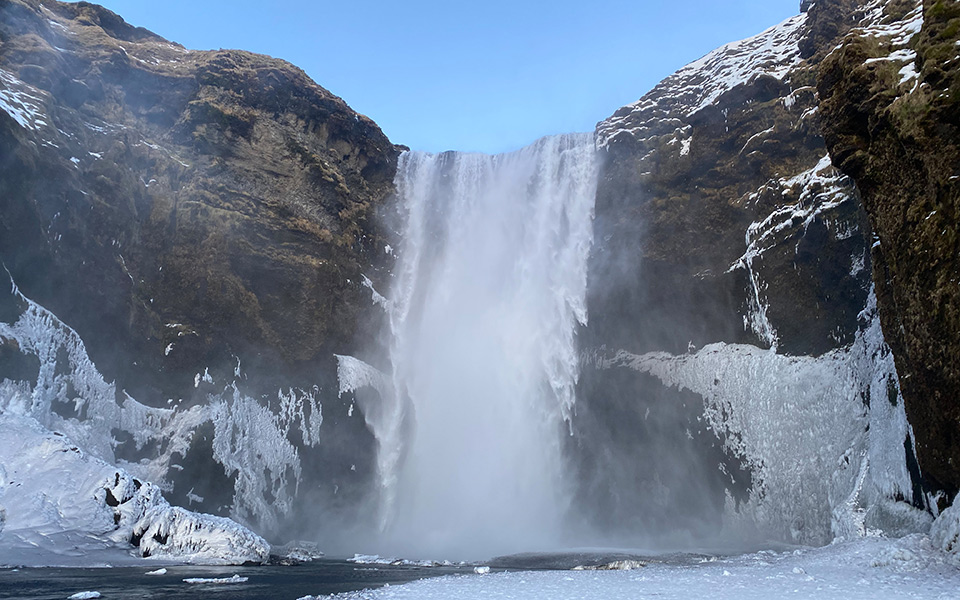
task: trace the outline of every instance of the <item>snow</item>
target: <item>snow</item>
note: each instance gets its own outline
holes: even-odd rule
[[[167,570],[166,568],[161,568],[154,570],[148,571],[143,575],[152,576],[157,576],[166,575],[168,571]]]
[[[911,38],[922,30],[923,20],[923,9],[922,2],[916,0],[914,9],[909,12],[903,19],[887,21],[883,12],[884,1],[876,1],[869,7],[866,15],[859,27],[852,30],[850,34],[871,37],[885,38],[895,48],[904,48],[910,43]]]
[[[803,13],[748,39],[728,44],[691,63],[664,80],[637,102],[619,109],[615,115],[600,123],[597,128],[597,148],[606,148],[612,139],[622,134],[637,136],[648,130],[651,124],[667,120],[685,119],[717,101],[725,93],[741,85],[748,84],[764,75],[781,81],[801,60],[798,42],[802,35],[807,16]]]
[[[455,563],[446,560],[442,561],[425,559],[417,560],[383,557],[376,555],[355,554],[352,558],[347,559],[348,561],[356,564],[375,565],[409,566],[424,567],[451,566]]]
[[[68,600],[92,600],[96,599],[101,598],[100,592],[94,591],[85,591],[76,593],[68,597]]]
[[[280,546],[274,546],[272,550],[272,556],[294,561],[298,563],[311,562],[314,560],[322,558],[324,554],[315,542],[296,540]]]
[[[248,582],[249,577],[242,577],[236,574],[231,577],[225,578],[187,578],[183,579],[184,582],[190,584],[236,584]]]
[[[636,600],[642,598],[656,598],[660,600],[688,600],[692,598],[709,598],[713,600],[762,600],[789,598],[800,600],[842,599],[847,600],[876,600],[880,598],[911,598],[923,600],[953,600],[960,585],[960,573],[953,558],[938,551],[926,535],[914,535],[901,539],[865,538],[814,549],[806,548],[783,552],[763,551],[742,556],[701,559],[690,557],[662,561],[652,560],[644,567],[630,570],[550,571],[522,571],[444,576],[376,589],[328,596],[306,597],[300,600],[336,599],[341,600],[430,600],[496,598],[503,600]]]
[[[816,218],[850,200],[851,181],[834,168],[829,155],[824,155],[815,166],[791,177],[786,177],[767,183],[759,190],[745,196],[746,203],[755,202],[763,192],[779,190],[783,196],[799,191],[797,201],[778,208],[759,221],[752,223],[747,229],[745,236],[746,252],[727,270],[743,269],[747,271],[751,287],[747,313],[744,317],[744,327],[751,330],[765,343],[775,350],[778,342],[777,331],[767,317],[768,306],[763,294],[766,286],[760,279],[754,267],[754,261],[770,249],[783,242],[783,236],[801,227],[804,231]]]
[[[898,85],[901,85],[909,81],[919,78],[919,74],[916,69],[916,65],[914,62],[910,62],[901,68],[899,72],[898,72],[901,77]]]
[[[387,395],[389,383],[385,375],[374,367],[352,356],[340,355],[335,355],[338,362],[338,394],[341,398],[343,394],[351,392],[367,387],[375,389],[383,395]]]
[[[43,109],[44,101],[39,90],[18,79],[12,73],[0,68],[0,110],[4,111],[24,129],[37,130],[48,124]]]
[[[371,280],[366,275],[362,275],[362,285],[370,290],[372,295],[372,299],[375,304],[381,306],[384,310],[389,312],[390,308],[390,304],[389,300],[379,293],[375,288]]]
[[[884,14],[882,2],[875,2],[866,7],[864,17],[859,26],[850,32],[849,36],[872,37],[879,41],[886,54],[866,59],[863,63],[868,65],[883,62],[900,62],[905,63],[899,71],[900,78],[897,86],[919,79],[920,75],[916,66],[917,53],[908,47],[911,39],[921,31],[923,23],[923,8],[921,2],[917,2],[914,9],[901,20],[888,20]],[[909,92],[914,91],[919,84],[918,80]]]
[[[955,503],[942,512],[935,521],[930,531],[930,535],[934,545],[942,551],[951,553],[955,556],[960,557],[960,503]]]

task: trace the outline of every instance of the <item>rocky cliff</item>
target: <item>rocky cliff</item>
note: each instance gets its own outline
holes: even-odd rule
[[[241,51],[191,51],[123,21],[119,16],[94,4],[27,0],[1,0],[0,19],[0,260],[20,292],[3,295],[0,320],[14,328],[0,339],[0,379],[29,382],[35,399],[31,411],[52,429],[83,423],[107,438],[99,458],[127,462],[136,475],[159,483],[172,502],[235,516],[269,531],[292,507],[301,478],[322,477],[327,497],[364,480],[354,470],[372,444],[346,445],[335,427],[319,444],[320,407],[315,398],[328,398],[328,427],[338,420],[336,373],[335,353],[354,353],[360,339],[372,336],[381,318],[364,286],[365,276],[378,282],[387,260],[385,232],[375,215],[391,192],[398,152],[376,125],[285,61]],[[59,399],[40,399],[44,359],[27,340],[39,330],[26,324],[26,298],[50,310],[71,350],[60,349],[50,386],[64,386]],[[64,378],[102,379],[115,382],[114,399],[93,398]],[[368,440],[361,422],[348,422],[345,439]],[[111,418],[123,408],[148,415],[147,421]],[[302,436],[287,435],[295,417],[303,422]],[[259,444],[274,448],[272,452],[248,449]]]
[[[314,362],[336,351],[351,351],[363,308],[361,272],[383,262],[383,239],[372,215],[391,189],[397,151],[373,123],[286,62],[241,51],[190,52],[89,3],[0,2],[0,104],[0,187],[0,256],[21,290],[69,322],[83,337],[97,365],[135,396],[150,403],[181,395],[199,368],[234,368],[237,359],[283,368]]]
[[[875,236],[871,254],[884,333],[894,351],[907,411],[916,434],[918,458],[928,485],[952,497],[960,487],[960,331],[960,241],[957,228],[960,206],[960,104],[960,8],[955,1],[926,1],[920,6],[913,2],[869,3],[870,17],[845,37],[822,64],[818,84],[826,140],[835,164],[856,181]]]
[[[578,454],[594,486],[583,491],[583,502],[604,505],[609,528],[616,530],[629,520],[636,497],[664,510],[674,531],[681,522],[692,536],[715,530],[733,514],[743,514],[787,540],[821,543],[844,529],[837,502],[842,494],[867,514],[867,527],[911,528],[905,515],[926,505],[890,351],[878,330],[871,277],[873,234],[854,181],[834,166],[823,134],[818,76],[823,60],[847,32],[875,19],[876,6],[842,0],[805,3],[803,13],[755,37],[724,46],[670,76],[634,104],[622,108],[597,126],[597,142],[605,158],[597,196],[595,244],[590,268],[589,323],[580,336],[589,357],[578,392]],[[633,459],[622,463],[590,440],[607,438]],[[802,484],[824,474],[825,467],[835,483],[818,489]],[[642,531],[662,531],[662,523],[655,517],[632,524]],[[789,526],[771,516],[779,511],[794,515]],[[798,500],[803,494],[813,496],[823,512]],[[791,471],[806,474],[795,480],[777,475]],[[848,472],[855,461],[864,480]],[[883,445],[889,466],[874,451]],[[815,410],[824,410],[817,421],[808,420]]]

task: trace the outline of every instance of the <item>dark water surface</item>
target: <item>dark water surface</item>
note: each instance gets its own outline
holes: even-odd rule
[[[290,566],[214,567],[194,566],[167,566],[165,575],[145,575],[150,571],[162,568],[160,564],[103,568],[0,568],[0,600],[65,600],[77,592],[98,591],[103,600],[295,600],[310,595],[327,595],[404,583],[419,579],[456,574],[474,574],[474,565],[419,566],[410,564],[359,564],[345,560],[324,558],[313,562]],[[613,561],[631,560],[680,566],[697,564],[717,555],[713,553],[691,553],[647,554],[615,550],[588,549],[579,551],[516,554],[494,558],[484,562],[494,571],[512,571],[567,570],[577,566],[609,564]],[[231,578],[234,574],[249,580],[242,583],[185,583],[186,578]]]
[[[0,569],[0,599],[63,600],[76,593],[86,591],[100,591],[102,599],[141,600],[295,600],[307,595],[319,595],[373,588],[441,575],[473,572],[473,567],[457,566],[429,567],[355,564],[347,561],[325,559],[295,566],[216,567],[184,566],[168,566],[165,575],[144,575],[162,566],[98,568],[40,568]],[[184,578],[229,578],[235,574],[249,579],[244,583],[216,584],[187,584]]]

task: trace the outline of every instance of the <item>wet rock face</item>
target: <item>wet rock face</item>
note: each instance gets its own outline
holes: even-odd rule
[[[960,8],[955,2],[925,1],[919,8],[915,2],[888,2],[876,15],[870,27],[852,31],[822,65],[818,81],[826,139],[835,163],[856,181],[877,240],[872,249],[874,274],[884,332],[895,354],[906,410],[916,435],[917,459],[929,486],[955,493],[960,487],[960,361],[960,239],[956,225],[960,216],[960,104]]]
[[[377,280],[386,260],[384,235],[373,217],[391,191],[398,151],[374,124],[284,61],[240,51],[190,52],[91,4],[7,0],[0,3],[0,164],[0,258],[24,293],[50,309],[78,331],[103,374],[143,402],[156,404],[193,390],[196,371],[232,372],[239,358],[252,371],[263,372],[265,390],[280,382],[312,386],[333,370],[333,352],[351,353],[360,330],[376,328],[376,317],[360,273]]]

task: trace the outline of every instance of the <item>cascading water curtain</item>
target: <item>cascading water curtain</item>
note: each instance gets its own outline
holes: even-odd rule
[[[391,298],[391,350],[393,400],[385,423],[379,428],[380,468],[383,479],[386,535],[391,551],[405,556],[476,557],[554,547],[566,503],[560,447],[574,403],[574,389],[579,373],[575,335],[576,323],[586,324],[585,294],[597,173],[595,148],[592,133],[547,137],[519,151],[502,155],[405,153],[401,158],[396,182],[405,223]]]

